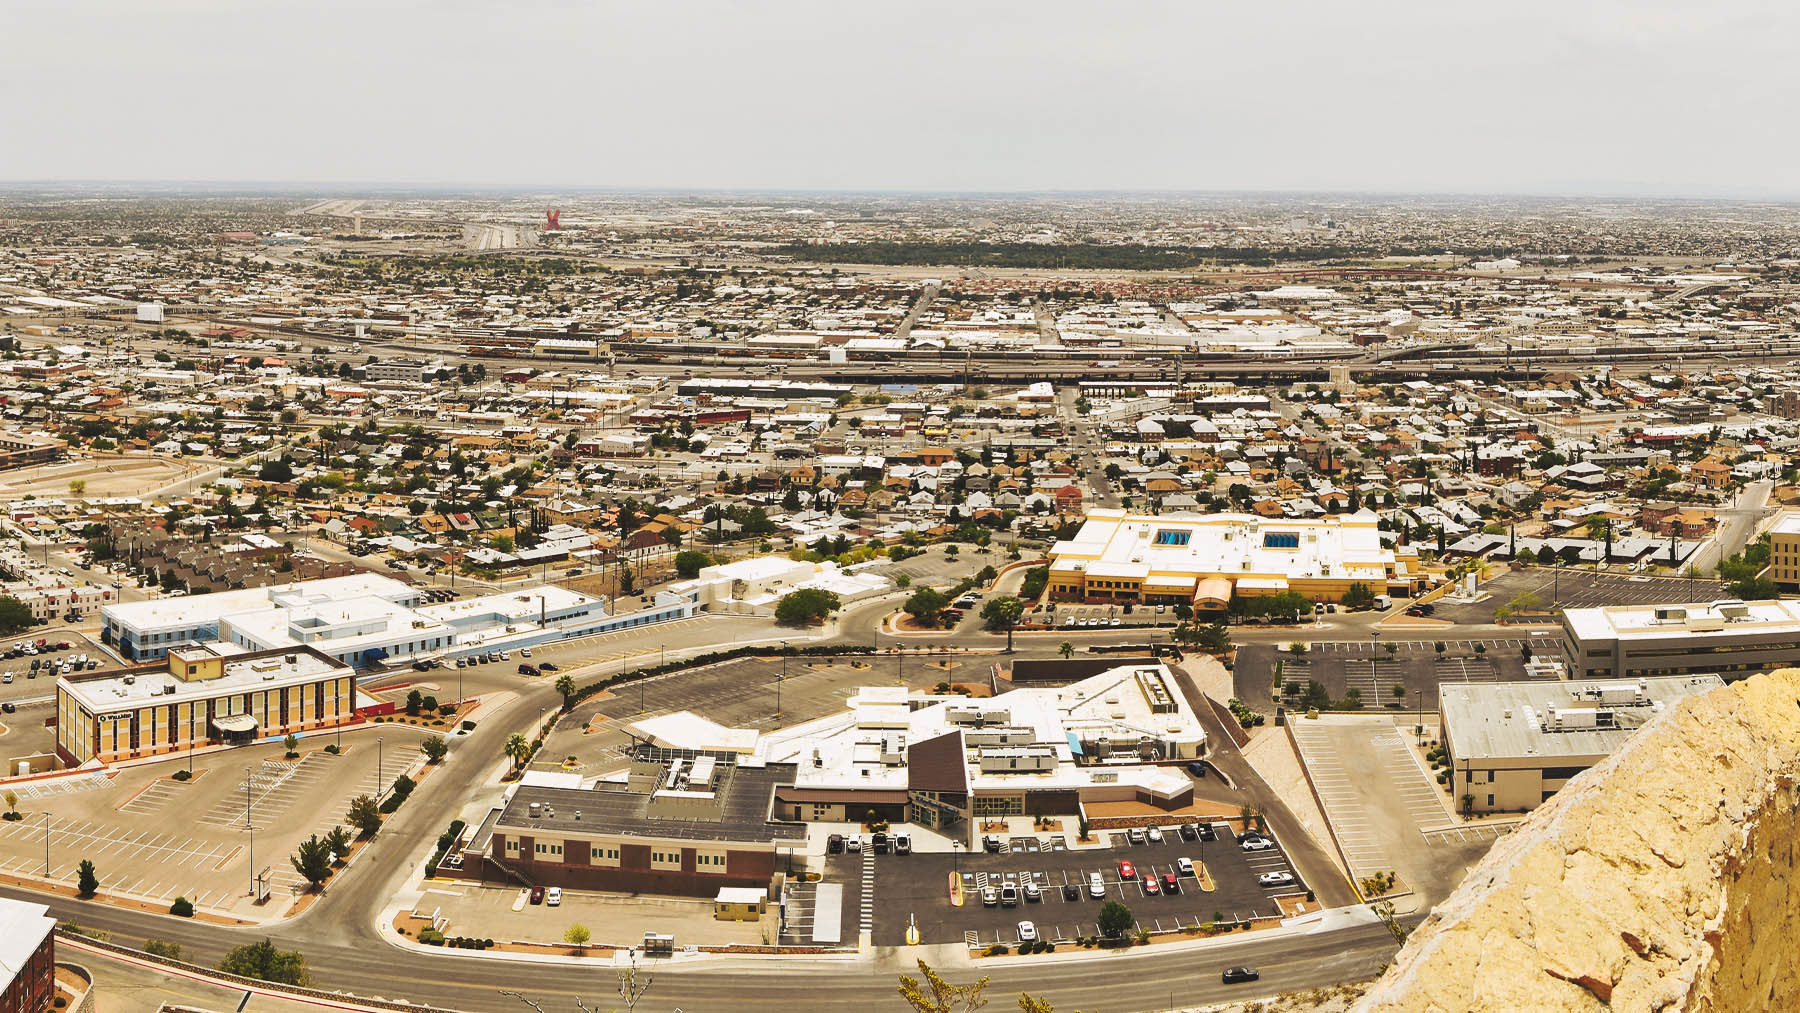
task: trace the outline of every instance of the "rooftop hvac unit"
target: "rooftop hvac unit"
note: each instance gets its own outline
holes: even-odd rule
[[[1655,608],[1655,618],[1660,621],[1681,621],[1687,619],[1687,612],[1686,608],[1669,606]]]

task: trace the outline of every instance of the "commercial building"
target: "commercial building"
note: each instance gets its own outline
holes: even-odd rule
[[[1577,680],[1569,682],[1443,683],[1440,688],[1444,741],[1450,755],[1454,804],[1474,812],[1522,812],[1537,807],[1578,774],[1609,756],[1640,726],[1684,698],[1723,685],[1715,675],[1683,675],[1624,680]]]
[[[684,595],[712,611],[736,614],[771,615],[782,596],[800,589],[820,589],[838,594],[841,602],[846,603],[891,589],[893,585],[891,578],[866,570],[847,570],[830,561],[817,563],[780,556],[759,556],[703,568],[695,579],[670,586],[670,592]]]
[[[428,383],[436,379],[440,372],[455,372],[440,359],[429,361],[415,358],[399,357],[390,359],[376,359],[359,368],[363,371],[363,378],[372,382]]]
[[[57,919],[49,915],[46,904],[0,898],[0,982],[0,1010],[4,1013],[34,1013],[51,1008],[55,998],[55,974],[54,931]]]
[[[485,820],[462,851],[462,860],[439,872],[479,877],[498,870],[532,883],[584,889],[717,897],[722,887],[767,889],[784,855],[805,848],[804,827],[770,819],[770,798],[776,785],[793,778],[792,766],[742,763],[736,753],[667,749],[639,742],[627,770],[615,779],[581,785],[579,777],[532,773]]]
[[[1800,591],[1800,513],[1789,513],[1784,515],[1769,529],[1770,543],[1769,578],[1785,591]]]
[[[1422,580],[1415,553],[1385,546],[1376,515],[1370,511],[1306,521],[1264,518],[1249,514],[1141,515],[1107,509],[1091,511],[1073,538],[1057,542],[1050,551],[1049,595],[1059,600],[1193,605],[1199,611],[1223,611],[1233,594],[1247,596],[1295,592],[1313,601],[1336,602],[1355,582],[1367,585],[1372,593],[1411,594]]]
[[[529,647],[569,638],[690,617],[697,606],[691,597],[662,591],[631,612],[609,613],[602,600],[552,584],[432,605],[421,605],[421,591],[396,579],[365,574],[195,596],[116,604],[102,608],[102,639],[129,660],[152,660],[186,645],[224,642],[250,652],[308,645],[341,663],[358,667],[425,657],[452,658],[480,651]]]
[[[56,695],[57,757],[70,767],[91,761],[105,763],[221,743],[246,743],[262,738],[336,727],[355,719],[355,678],[353,668],[308,646],[247,653],[230,645],[186,646],[167,652],[166,663],[58,679]]]
[[[1750,602],[1723,600],[1709,603],[1617,606],[1563,610],[1562,619],[1569,672],[1576,678],[1636,678],[1646,676],[1713,672],[1730,681],[1763,671],[1800,664],[1800,601],[1772,600]]]

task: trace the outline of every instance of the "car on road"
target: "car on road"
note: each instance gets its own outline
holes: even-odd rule
[[[1147,831],[1147,838],[1150,843],[1161,843],[1163,840],[1163,833],[1160,827],[1151,826]]]
[[[1259,980],[1260,974],[1256,969],[1242,966],[1234,966],[1224,970],[1221,975],[1222,984],[1228,984],[1250,982]]]
[[[1017,929],[1020,942],[1029,942],[1036,941],[1038,937],[1037,931],[1033,922],[1028,920],[1023,920],[1018,923]]]
[[[1142,889],[1145,894],[1154,896],[1160,894],[1159,880],[1152,874],[1146,875],[1142,881]]]
[[[1000,895],[1002,906],[1011,907],[1017,906],[1019,899],[1019,887],[1013,883],[1005,883],[1001,885]]]
[[[984,907],[995,907],[998,903],[998,892],[993,886],[988,886],[981,889],[981,898]]]
[[[1117,869],[1120,880],[1130,881],[1136,879],[1136,873],[1134,865],[1129,861],[1121,860],[1118,864]]]
[[[1042,891],[1035,881],[1027,881],[1024,885],[1023,889],[1024,899],[1028,902],[1041,902],[1043,898]]]
[[[1295,881],[1293,875],[1287,872],[1272,872],[1263,874],[1258,877],[1259,885],[1263,887],[1274,887],[1292,885]]]
[[[1178,878],[1175,873],[1165,873],[1162,877],[1162,887],[1165,893],[1171,895],[1181,892]]]
[[[545,893],[545,902],[546,906],[559,906],[562,902],[563,896],[561,888],[557,887],[549,887]]]
[[[1259,836],[1247,838],[1240,842],[1240,847],[1245,851],[1256,851],[1269,850],[1275,848],[1275,842],[1268,838]]]
[[[529,900],[531,904],[539,904],[543,903],[545,892],[545,888],[541,886],[535,886],[530,889]]]

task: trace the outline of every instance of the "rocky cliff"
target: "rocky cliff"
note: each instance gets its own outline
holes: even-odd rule
[[[1413,934],[1393,965],[1355,1007],[1366,1011],[1669,1010],[1800,1010],[1800,791],[1800,670],[1789,669],[1752,678],[1685,701],[1648,724],[1617,754],[1579,777],[1497,845]]]

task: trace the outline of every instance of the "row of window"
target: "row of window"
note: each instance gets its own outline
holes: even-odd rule
[[[618,866],[621,860],[620,846],[592,842],[588,847],[587,864]],[[653,870],[679,871],[683,866],[682,850],[667,850],[653,848],[650,853],[650,865]],[[722,852],[700,852],[695,855],[695,871],[723,874],[726,870],[728,856]],[[533,841],[533,858],[538,861],[563,862],[565,854],[565,844],[559,841]],[[521,842],[516,838],[508,838],[505,843],[505,851],[508,857],[517,858],[521,850]]]

